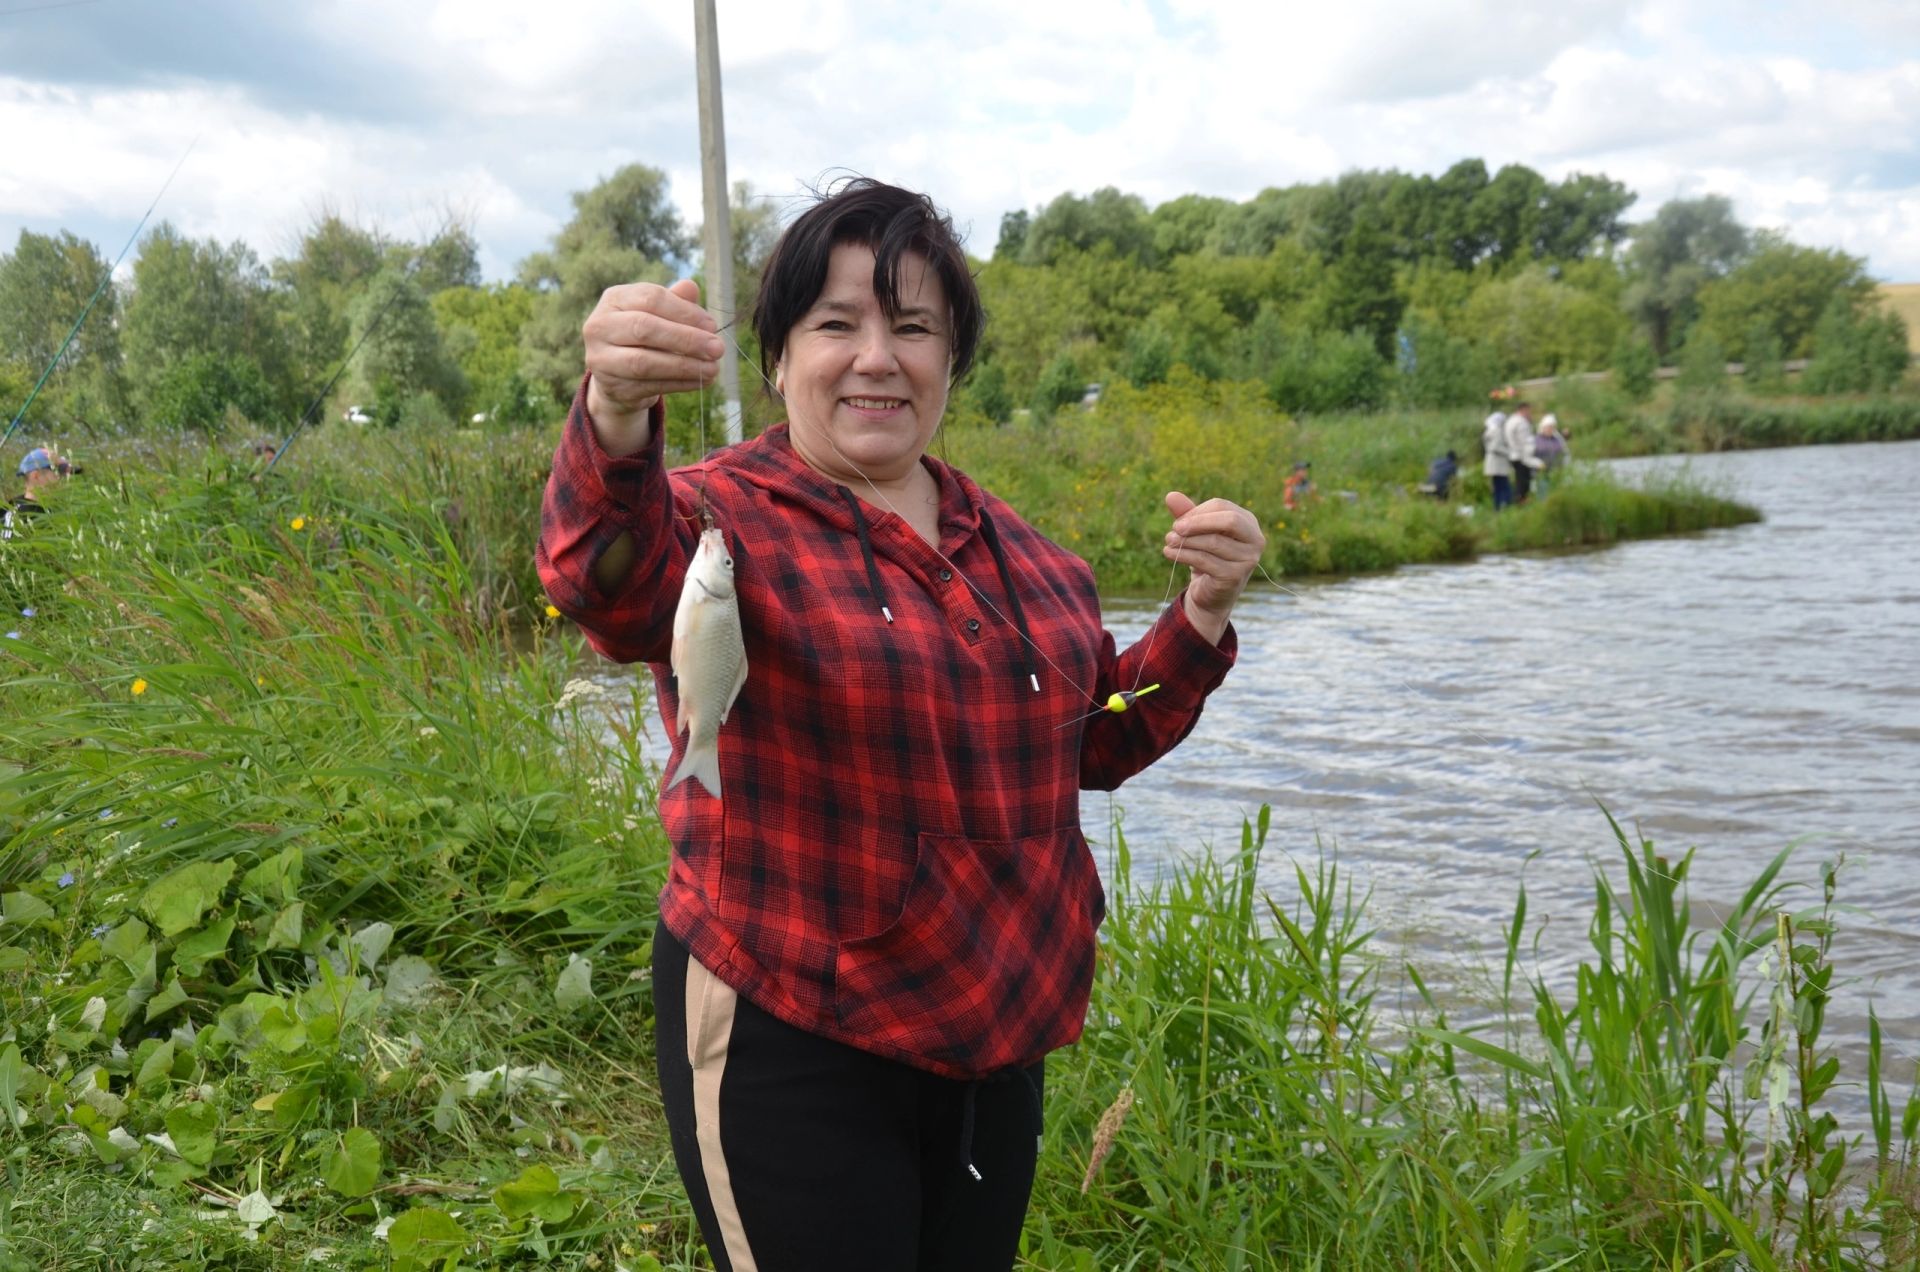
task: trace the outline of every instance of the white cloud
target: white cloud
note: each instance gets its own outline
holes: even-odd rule
[[[1642,215],[1675,194],[1726,192],[1745,219],[1867,256],[1876,274],[1920,279],[1920,237],[1911,233],[1920,180],[1920,6],[1889,0],[1745,7],[1726,0],[1573,0],[1553,8],[1482,0],[1359,0],[1320,6],[1221,6],[1197,0],[1008,0],[882,8],[841,0],[729,1],[720,10],[730,174],[781,200],[838,170],[858,170],[929,190],[989,252],[1003,212],[1111,184],[1155,202],[1191,191],[1245,198],[1262,188],[1383,165],[1437,173],[1461,158],[1611,174],[1640,192]],[[34,40],[67,40],[65,59],[44,56],[18,25],[0,31],[1,243],[19,227],[79,229],[103,241],[130,228],[190,136],[203,141],[161,212],[190,233],[242,238],[273,255],[323,203],[420,234],[448,203],[473,215],[488,273],[503,277],[566,219],[569,194],[632,160],[663,167],[690,222],[700,217],[691,12],[614,0],[439,0],[430,6],[335,0],[318,10],[230,10],[260,29],[222,46],[220,25],[181,5],[181,52],[112,46],[107,5],[49,13]],[[106,83],[85,82],[92,65],[117,67]]]

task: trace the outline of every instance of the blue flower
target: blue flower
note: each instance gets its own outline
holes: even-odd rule
[[[17,640],[21,639],[21,633],[16,630],[6,632],[6,638],[12,640]]]
[[[22,608],[21,613],[23,617],[31,619],[37,617],[37,610],[30,606]]]
[[[114,812],[113,808],[107,808],[102,810],[99,816],[99,820],[107,820],[111,818]]]
[[[75,875],[70,871],[61,875],[57,881],[58,887],[63,889],[72,886],[75,881]]]
[[[111,930],[111,925],[103,923],[92,928],[90,935],[96,939],[102,937]]]
[[[172,829],[177,825],[178,819],[176,816],[165,820],[162,824],[162,829]]]

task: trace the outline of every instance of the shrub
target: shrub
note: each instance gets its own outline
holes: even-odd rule
[[[1357,330],[1347,333],[1306,333],[1288,345],[1265,379],[1270,399],[1283,410],[1298,413],[1320,413],[1337,410],[1372,409],[1384,403],[1388,386],[1388,367],[1367,332]]]
[[[153,388],[148,404],[149,416],[156,422],[174,429],[212,431],[224,420],[230,407],[237,409],[249,422],[260,422],[272,417],[272,392],[257,362],[244,355],[225,353],[202,353],[169,367]]]
[[[1611,363],[1617,388],[1634,404],[1644,403],[1651,398],[1655,386],[1658,358],[1651,344],[1642,336],[1628,333],[1615,344]]]

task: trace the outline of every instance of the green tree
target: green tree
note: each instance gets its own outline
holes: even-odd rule
[[[446,353],[429,298],[409,271],[391,266],[375,276],[348,308],[351,338],[360,350],[339,394],[344,399],[370,408],[376,419],[391,426],[409,419],[446,419],[461,405],[465,387],[459,368]],[[416,400],[422,394],[429,394],[441,404],[436,416]]]
[[[1911,363],[1905,324],[1894,312],[1852,302],[1846,296],[1835,295],[1816,326],[1811,359],[1803,378],[1804,387],[1814,393],[1883,391],[1899,385]]]
[[[1876,290],[1862,259],[1836,250],[1803,247],[1790,243],[1782,235],[1771,231],[1758,234],[1755,253],[1732,271],[1700,288],[1698,323],[1716,336],[1735,358],[1747,357],[1746,338],[1761,325],[1769,329],[1786,357],[1805,357],[1811,351],[1815,326],[1836,296],[1855,308],[1869,301]]]
[[[225,422],[231,410],[251,424],[274,423],[275,396],[258,364],[244,354],[211,351],[192,355],[165,367],[149,394],[148,411],[151,421],[170,429],[212,431]]]
[[[569,398],[581,375],[581,325],[607,287],[641,281],[668,283],[674,274],[667,261],[684,258],[692,246],[669,199],[665,173],[634,163],[625,166],[590,189],[571,195],[576,214],[556,236],[551,249],[531,255],[520,267],[520,282],[536,293],[533,312],[522,333],[523,372],[558,398]]]
[[[1069,251],[1089,251],[1102,244],[1109,245],[1115,255],[1146,261],[1153,257],[1153,234],[1144,200],[1113,187],[1104,187],[1083,198],[1068,192],[1058,196],[1031,219],[1020,258],[1028,264],[1050,265]]]
[[[1236,207],[1231,200],[1196,194],[1189,194],[1164,202],[1153,209],[1148,218],[1152,239],[1152,254],[1156,260],[1166,261],[1203,251],[1214,237],[1222,221]]]
[[[1711,332],[1695,328],[1680,353],[1676,386],[1682,394],[1705,394],[1717,391],[1724,386],[1727,361],[1725,349]]]
[[[475,288],[481,285],[482,277],[478,256],[478,243],[465,225],[450,220],[433,240],[409,251],[407,264],[412,269],[415,282],[430,297],[449,288]]]
[[[1744,363],[1743,383],[1749,392],[1764,395],[1776,394],[1784,391],[1786,384],[1781,340],[1774,324],[1761,317],[1756,317],[1745,334],[1742,342],[1742,359]],[[1703,319],[1702,328],[1709,329]]]
[[[1015,400],[1010,391],[1004,370],[996,362],[977,363],[962,390],[967,400],[979,415],[995,423],[1002,423],[1011,418]]]
[[[0,255],[0,432],[20,410],[107,275],[109,264],[91,244],[65,231],[51,237],[22,230],[13,253]],[[44,384],[27,418],[35,424],[60,419],[97,423],[124,418],[128,405],[118,322],[121,305],[119,286],[109,283]]]
[[[1536,264],[1481,284],[1464,308],[1465,328],[1492,355],[1496,375],[1506,377],[1555,375],[1603,366],[1627,322],[1619,310],[1607,301],[1553,276],[1549,266]]]
[[[294,352],[297,382],[315,388],[330,375],[347,352],[349,329],[348,306],[385,263],[389,244],[377,231],[348,222],[332,210],[322,210],[302,234],[294,255],[273,263],[272,278],[286,300],[284,319]]]
[[[1657,354],[1663,356],[1679,345],[1697,313],[1699,292],[1710,282],[1727,274],[1747,259],[1751,249],[1751,235],[1734,217],[1731,202],[1723,196],[1709,195],[1698,198],[1673,200],[1659,208],[1651,220],[1635,227],[1626,258],[1630,282],[1625,298],[1626,309],[1647,330]]]
[[[1336,331],[1363,330],[1373,340],[1376,351],[1383,359],[1389,355],[1405,303],[1396,285],[1391,240],[1377,217],[1363,211],[1354,221],[1340,255],[1326,275],[1322,304],[1325,326]]]
[[[1623,330],[1616,342],[1610,360],[1616,385],[1629,401],[1638,404],[1650,399],[1654,391],[1659,362],[1650,342],[1638,333]]]
[[[1292,414],[1375,408],[1386,400],[1389,384],[1389,366],[1376,350],[1370,333],[1358,330],[1349,333],[1323,332],[1301,333],[1288,342],[1266,380],[1267,392],[1277,407]]]
[[[1467,340],[1451,335],[1440,323],[1419,314],[1410,315],[1402,332],[1398,375],[1395,384],[1397,399],[1413,407],[1443,407],[1478,403],[1485,400],[1486,386],[1496,377],[1488,351]]]
[[[1080,401],[1085,393],[1086,379],[1072,353],[1063,351],[1050,360],[1039,376],[1032,399],[1032,409],[1037,418],[1048,419],[1062,407]]]
[[[149,413],[158,406],[153,396],[161,380],[173,366],[205,353],[248,358],[264,376],[277,409],[290,411],[298,392],[281,297],[272,284],[270,272],[246,244],[189,239],[164,222],[143,238],[133,269],[133,293],[126,306],[124,329],[129,381]]]
[[[1017,260],[1023,253],[1031,222],[1030,213],[1023,208],[1003,213],[1001,220],[999,233],[994,252],[994,259]]]
[[[564,410],[564,404],[541,387],[530,400],[528,390],[538,388],[524,376],[521,366],[521,332],[532,316],[535,294],[519,284],[494,284],[485,286],[448,288],[432,294],[430,304],[446,355],[457,365],[467,390],[464,403],[456,404],[459,416],[480,412],[496,422],[529,422]]]

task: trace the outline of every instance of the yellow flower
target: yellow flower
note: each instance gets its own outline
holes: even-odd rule
[[[291,529],[297,532],[304,530],[306,523],[304,516],[296,516],[290,523]]]
[[[260,687],[265,687],[266,683],[264,676],[256,676],[256,685]]]
[[[545,614],[550,619],[558,619],[561,615],[560,610],[549,602],[545,607]]]
[[[133,683],[131,687],[131,691],[133,695],[138,696],[142,695],[148,690],[148,682],[143,679],[137,678]]]

